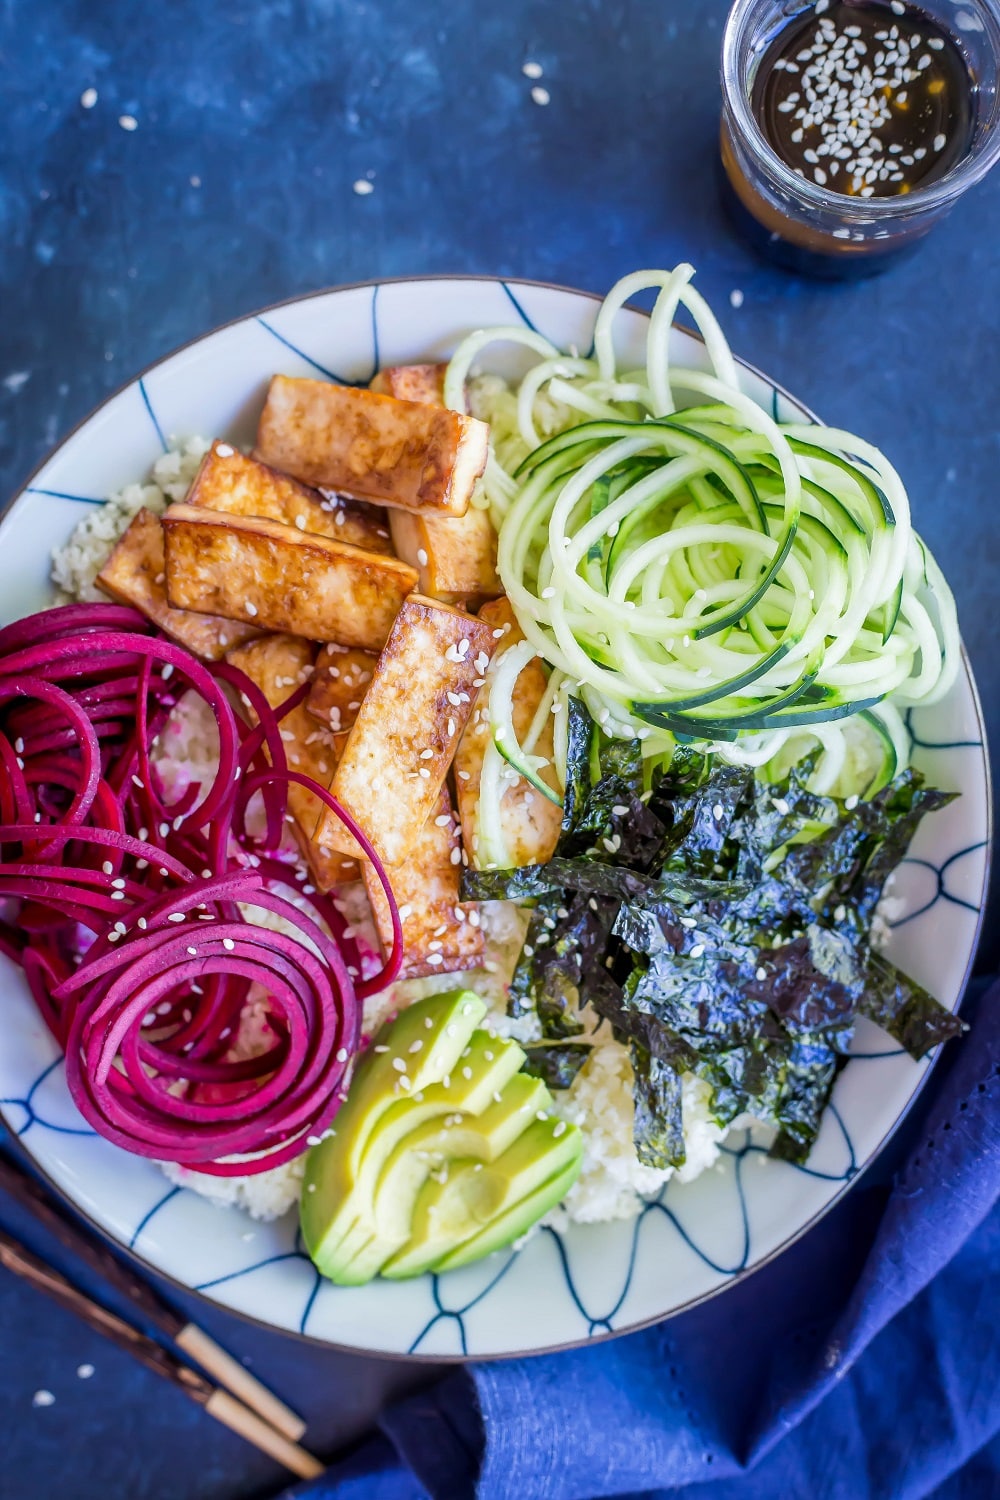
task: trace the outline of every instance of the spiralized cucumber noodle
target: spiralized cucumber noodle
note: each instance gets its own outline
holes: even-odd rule
[[[765,765],[795,737],[820,743],[820,779],[832,785],[846,756],[845,729],[864,723],[879,736],[898,766],[910,751],[901,709],[940,700],[959,671],[960,643],[953,597],[933,559],[911,527],[907,493],[895,469],[875,446],[848,432],[806,422],[778,422],[746,394],[725,336],[705,300],[690,286],[693,268],[683,263],[672,271],[640,271],[618,282],[599,309],[589,355],[566,354],[527,326],[477,331],[460,345],[447,370],[444,399],[453,409],[466,410],[470,379],[488,347],[498,342],[521,343],[539,357],[513,390],[493,380],[490,394],[491,450],[477,503],[488,506],[498,531],[498,572],[525,637],[554,672],[552,698],[578,693],[607,734],[642,738],[648,756],[664,753],[681,737],[742,764]],[[628,299],[651,287],[658,293],[647,327],[644,367],[620,369],[614,339],[616,320]],[[506,762],[538,766],[510,740],[510,696],[516,674],[496,672],[489,712]],[[705,355],[698,367],[677,365],[674,317],[683,306],[700,331]]]

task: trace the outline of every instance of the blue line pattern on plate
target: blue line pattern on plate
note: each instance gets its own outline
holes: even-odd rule
[[[915,707],[909,707],[904,716],[906,725],[913,746],[930,750],[952,750],[972,748],[983,749],[983,743],[981,739],[960,740],[952,741],[931,741],[920,736],[914,727],[914,719]]]
[[[947,889],[946,876],[949,869],[959,859],[986,847],[985,841],[979,841],[954,853],[940,865],[921,857],[908,856],[900,863],[926,869],[934,875],[936,880],[936,893],[923,905],[901,917],[887,921],[886,925],[893,931],[916,919],[932,908],[938,900],[944,900],[978,915],[981,909],[980,905],[955,895]]]
[[[139,1222],[129,1240],[129,1248],[134,1249],[139,1238],[155,1217],[163,1208],[183,1191],[179,1186],[173,1186],[149,1209]]]
[[[531,331],[544,337],[524,309],[521,303],[506,282],[500,282],[503,290],[516,311],[523,324]]]
[[[139,391],[147,412],[153,425],[164,453],[168,452],[168,444],[151,402],[144,379],[140,378],[138,382]]]
[[[340,376],[307,354],[278,331],[262,317],[258,315],[257,322],[279,342],[329,380],[345,387],[354,383]]]
[[[50,498],[55,498],[88,505],[102,505],[106,503],[106,497],[94,497],[33,486],[27,486],[25,493],[38,495]]]
[[[370,312],[372,336],[372,359],[370,373],[360,380],[352,380],[338,374],[311,356],[281,333],[261,315],[255,320],[279,342],[329,380],[341,386],[367,386],[378,370],[379,346],[379,338],[377,324],[377,301],[380,288],[377,284],[372,289],[371,308]]]
[[[451,1320],[457,1325],[463,1356],[468,1354],[468,1340],[464,1320],[465,1316],[489,1294],[506,1275],[515,1261],[516,1252],[509,1252],[506,1260],[494,1278],[478,1293],[458,1309],[445,1307],[442,1298],[442,1282],[446,1279],[436,1273],[431,1273],[431,1294],[437,1310],[411,1344],[407,1352],[412,1354],[417,1352],[420,1345],[438,1323]]]
[[[35,1107],[35,1097],[38,1091],[54,1072],[62,1067],[64,1060],[61,1055],[47,1066],[35,1080],[25,1097],[21,1098],[16,1097],[0,1099],[0,1108],[18,1108],[24,1111],[25,1121],[14,1133],[22,1139],[34,1124],[60,1135],[89,1137],[97,1135],[95,1131],[85,1126],[76,1127],[59,1125],[43,1117]]]
[[[268,1267],[290,1261],[299,1261],[310,1273],[310,1288],[298,1322],[298,1332],[305,1334],[310,1317],[317,1298],[324,1284],[321,1275],[303,1249],[301,1230],[296,1229],[294,1243],[288,1251],[274,1253],[238,1270],[196,1285],[195,1290],[201,1292],[242,1279]]]
[[[380,347],[380,339],[378,325],[377,308],[380,289],[380,285],[376,284],[372,290],[371,311],[372,361],[372,379],[381,366]]]

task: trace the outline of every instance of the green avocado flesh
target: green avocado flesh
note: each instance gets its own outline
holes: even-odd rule
[[[580,1131],[549,1116],[553,1101],[543,1081],[519,1072],[526,1056],[517,1044],[479,1029],[487,1008],[471,991],[459,991],[419,1000],[380,1032],[359,1066],[331,1134],[308,1153],[301,1207],[302,1236],[320,1272],[343,1285],[361,1285],[380,1273],[396,1279],[471,1261],[515,1240],[564,1195],[579,1173],[582,1151]]]

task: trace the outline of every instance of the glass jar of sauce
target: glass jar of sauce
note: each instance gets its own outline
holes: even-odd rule
[[[1000,155],[1000,0],[809,0],[737,0],[724,31],[722,70],[723,104],[721,147],[724,192],[731,215],[753,244],[770,259],[806,273],[840,277],[871,274],[920,240],[970,186],[983,177]]]

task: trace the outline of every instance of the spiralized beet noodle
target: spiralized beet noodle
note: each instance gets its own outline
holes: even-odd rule
[[[388,878],[364,833],[324,787],[287,766],[279,724],[308,690],[302,685],[274,710],[254,683],[230,664],[207,666],[154,631],[138,612],[114,604],[83,604],[50,609],[0,630],[0,950],[20,965],[45,1022],[65,1051],[68,1085],[80,1112],[100,1135],[134,1153],[224,1176],[256,1173],[288,1161],[329,1124],[341,1103],[360,1039],[362,1001],[397,977],[403,936]],[[305,786],[338,815],[370,859],[385,889],[393,921],[393,954],[376,976],[362,981],[360,955],[340,913],[279,851],[291,782]],[[192,785],[167,805],[151,753],[172,709],[188,690],[205,700],[219,728],[219,766],[211,786]],[[265,996],[265,1051],[238,1059],[231,1051],[250,993]],[[249,903],[297,928],[297,938],[254,923],[240,912]],[[259,793],[265,833],[256,840],[247,832],[247,804]],[[232,708],[233,689],[245,695],[258,723],[251,727]]]

